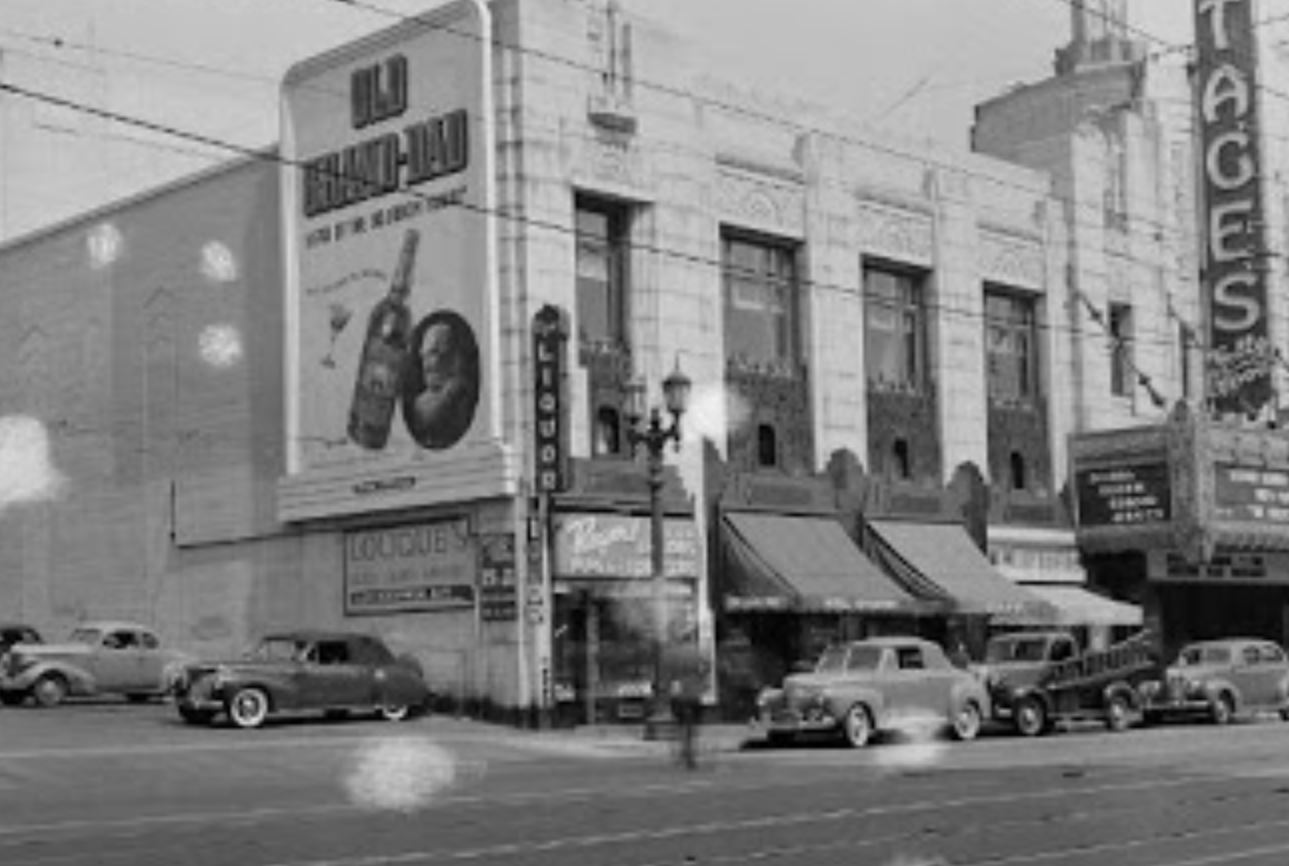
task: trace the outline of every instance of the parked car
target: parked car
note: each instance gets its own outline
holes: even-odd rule
[[[1145,707],[1145,718],[1148,723],[1179,717],[1206,717],[1218,724],[1225,724],[1240,714],[1273,711],[1289,721],[1289,661],[1283,648],[1267,640],[1247,638],[1232,638],[1191,643],[1182,649],[1173,664],[1167,667],[1162,678],[1143,683],[1140,689]]]
[[[371,711],[390,721],[399,721],[425,708],[430,695],[420,665],[412,657],[396,657],[381,639],[370,634],[321,631],[292,631],[265,636],[243,659],[189,664],[176,684],[175,699],[180,718],[191,724],[209,724],[222,714],[237,728],[259,728],[271,715],[307,711],[339,712]]]
[[[0,703],[18,705],[30,697],[41,707],[56,706],[69,696],[124,695],[135,702],[166,695],[183,664],[191,659],[187,655],[164,647],[154,631],[139,624],[115,621],[84,622],[73,630],[65,643],[18,643],[8,649],[0,659]]]
[[[989,689],[994,720],[1012,727],[1019,735],[1036,736],[1052,731],[1058,722],[1100,721],[1113,731],[1126,730],[1138,717],[1142,709],[1137,686],[1158,671],[1153,637],[1147,630],[1103,649],[1081,649],[1071,632],[1059,630],[994,635],[987,644],[984,664],[974,667]]]
[[[43,641],[38,631],[32,627],[21,623],[9,622],[0,622],[0,657],[12,646],[20,643],[39,644]]]
[[[948,726],[958,740],[974,739],[989,711],[988,694],[978,677],[952,665],[938,645],[916,637],[884,637],[833,645],[824,650],[811,672],[790,674],[779,689],[764,689],[758,698],[758,712],[770,742],[786,743],[807,732],[839,733],[851,747],[864,747],[873,734],[934,718]]]

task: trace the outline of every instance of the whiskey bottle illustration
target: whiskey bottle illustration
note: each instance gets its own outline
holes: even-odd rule
[[[379,450],[385,447],[390,433],[393,412],[398,399],[411,328],[411,313],[407,304],[420,234],[413,228],[406,232],[393,278],[387,295],[376,304],[369,317],[349,414],[348,435],[355,442],[366,449]]]

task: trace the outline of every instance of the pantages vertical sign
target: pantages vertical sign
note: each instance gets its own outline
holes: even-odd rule
[[[280,510],[284,519],[302,519],[508,493],[505,463],[500,457],[499,336],[496,283],[490,17],[483,0],[456,0],[421,16],[305,62],[289,70],[282,87],[282,204],[287,292],[288,477],[281,483]]]
[[[1254,413],[1271,401],[1271,364],[1275,357],[1269,338],[1268,296],[1266,287],[1256,49],[1252,24],[1252,0],[1196,0],[1195,17],[1197,40],[1197,111],[1202,152],[1205,286],[1209,313],[1208,394],[1218,412]]]

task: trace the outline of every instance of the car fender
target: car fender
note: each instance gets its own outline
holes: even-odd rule
[[[1224,678],[1214,678],[1204,682],[1204,693],[1210,702],[1216,702],[1221,694],[1228,694],[1232,696],[1234,704],[1233,709],[1237,713],[1241,711],[1244,701],[1239,688],[1232,682]]]
[[[1140,710],[1143,702],[1141,696],[1131,683],[1123,680],[1117,680],[1106,686],[1102,691],[1102,706],[1108,706],[1111,700],[1116,697],[1122,697],[1127,701],[1129,708],[1135,711]]]
[[[405,667],[395,665],[376,668],[373,672],[373,677],[376,687],[377,702],[381,704],[400,705],[412,707],[420,707],[428,701],[428,688],[416,671]]]
[[[991,711],[991,705],[988,691],[981,682],[974,680],[960,680],[954,683],[950,693],[950,705],[947,709],[946,716],[951,719],[955,717],[960,708],[970,701],[976,704],[983,718],[989,718]]]
[[[75,695],[85,695],[92,694],[97,690],[96,679],[85,669],[61,660],[41,660],[23,669],[12,681],[14,688],[22,690],[28,689],[44,676],[49,675],[59,676],[67,682],[69,693]]]
[[[1037,700],[1042,706],[1045,712],[1050,715],[1052,710],[1051,698],[1046,689],[1033,685],[1025,685],[1014,688],[1010,694],[1011,707],[1014,709],[1021,701],[1032,698]]]
[[[217,694],[221,700],[227,701],[238,691],[248,688],[254,688],[263,691],[268,697],[270,710],[288,709],[297,706],[299,690],[292,684],[280,682],[278,678],[259,676],[255,677],[236,676],[223,679]]]
[[[858,703],[867,706],[875,727],[882,728],[886,723],[888,709],[886,700],[880,690],[872,687],[864,687],[848,686],[831,690],[827,700],[828,712],[838,720],[843,719],[851,707]]]

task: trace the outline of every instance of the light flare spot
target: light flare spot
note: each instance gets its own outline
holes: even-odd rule
[[[219,283],[227,283],[235,281],[238,277],[238,263],[235,255],[227,245],[218,241],[209,241],[202,247],[200,269],[203,276],[212,282]]]
[[[745,427],[751,420],[751,410],[748,402],[733,390],[720,385],[696,384],[691,394],[688,408],[682,419],[682,429],[686,442],[696,442],[706,438],[723,445],[729,435]]]
[[[899,721],[893,728],[894,741],[873,752],[876,764],[880,768],[894,772],[923,769],[933,766],[939,762],[947,750],[947,745],[944,740],[944,722],[942,718],[930,713],[923,715],[915,715]]]
[[[209,365],[219,368],[231,367],[243,357],[243,348],[240,334],[234,326],[225,324],[207,326],[202,332],[199,338],[199,352],[202,359]]]
[[[87,252],[90,265],[93,269],[101,269],[109,266],[119,259],[123,251],[124,239],[119,229],[112,222],[103,222],[91,229],[86,238]]]
[[[429,806],[435,797],[453,786],[459,779],[458,764],[452,753],[427,738],[405,735],[366,741],[357,748],[343,783],[350,801],[359,807],[377,810],[410,812]]]
[[[14,415],[0,417],[0,511],[11,505],[50,500],[61,494],[67,480],[53,464],[47,430],[42,422],[30,416]]]

